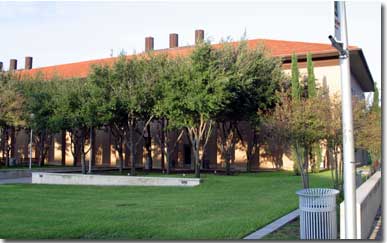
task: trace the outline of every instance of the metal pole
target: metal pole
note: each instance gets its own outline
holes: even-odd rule
[[[356,239],[357,234],[356,229],[356,193],[355,162],[354,149],[353,126],[352,100],[350,66],[348,46],[346,15],[345,4],[344,0],[337,3],[340,4],[339,11],[341,30],[341,40],[345,54],[340,56],[341,81],[342,103],[342,121],[343,137],[344,167],[344,185],[345,219],[345,231],[346,239]]]
[[[32,165],[32,138],[33,132],[31,127],[30,136],[30,144],[29,148],[30,146],[29,156],[30,154],[29,159],[29,168],[31,171]]]

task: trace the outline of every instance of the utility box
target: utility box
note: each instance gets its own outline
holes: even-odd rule
[[[299,197],[300,221],[300,239],[312,240],[316,239],[337,239],[337,224],[336,201],[336,197],[339,192],[338,190],[326,188],[310,188],[308,189],[303,189],[296,192]]]

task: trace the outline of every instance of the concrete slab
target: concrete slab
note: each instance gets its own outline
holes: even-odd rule
[[[0,184],[30,184],[32,181],[31,177],[18,177],[20,178],[4,179],[0,179]]]
[[[243,239],[248,240],[255,240],[260,239],[269,234],[280,228],[286,224],[299,217],[299,209],[297,209],[286,215],[280,218],[269,224],[249,235],[243,238]]]
[[[10,179],[24,177],[31,177],[31,172],[30,170],[20,169],[11,169],[7,170],[0,170],[0,180],[3,179]]]
[[[54,173],[36,172],[32,172],[32,184],[53,184],[76,185],[87,185],[110,186],[174,186],[191,187],[199,185],[202,179],[190,178],[182,178],[160,177],[151,177],[129,176],[119,176],[97,175],[80,174],[70,173]]]

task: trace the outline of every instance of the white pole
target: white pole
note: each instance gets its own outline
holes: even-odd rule
[[[30,136],[30,144],[29,148],[30,146],[29,161],[29,168],[31,171],[32,165],[32,138],[33,132],[31,127]]]
[[[345,1],[339,1],[339,15],[341,31],[341,41],[343,44],[343,48],[346,53],[345,55],[340,55],[341,82],[342,104],[342,118],[343,140],[344,164],[344,181],[345,227],[346,239],[356,239],[357,234],[356,229],[356,200],[355,167],[354,145],[353,130],[352,98],[351,85],[350,64],[348,48],[347,27],[346,18]]]

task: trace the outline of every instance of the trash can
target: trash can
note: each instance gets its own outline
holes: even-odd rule
[[[299,197],[300,221],[300,239],[337,239],[336,197],[339,192],[338,190],[325,188],[310,188],[308,189],[303,189],[296,192]]]

